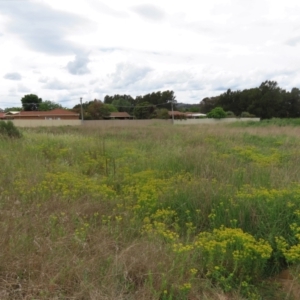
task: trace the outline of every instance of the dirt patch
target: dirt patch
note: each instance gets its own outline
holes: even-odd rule
[[[280,284],[282,288],[286,294],[287,295],[285,299],[290,299],[299,300],[300,298],[300,284],[298,279],[287,269],[288,270],[284,270],[274,278],[275,281]]]

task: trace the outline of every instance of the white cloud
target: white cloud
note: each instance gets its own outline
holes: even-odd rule
[[[2,76],[6,83],[0,86],[0,108],[6,103],[17,105],[26,91],[33,92],[42,98],[64,103],[69,106],[75,105],[81,96],[87,101],[96,98],[104,99],[105,94],[128,93],[134,96],[166,89],[173,89],[179,102],[195,103],[208,96],[214,96],[228,89],[242,89],[254,87],[266,80],[277,80],[280,87],[287,89],[299,85],[300,75],[298,71],[300,67],[299,53],[300,41],[300,3],[294,0],[279,1],[263,0],[244,1],[236,0],[214,0],[202,2],[191,0],[180,1],[158,0],[151,1],[125,0],[78,0],[71,4],[67,1],[55,0],[0,1],[0,26],[1,54],[0,61]]]
[[[116,68],[115,72],[109,75],[110,79],[110,86],[114,89],[123,89],[128,87],[143,79],[151,70],[151,68],[143,66],[139,66],[129,63],[119,63],[116,67]]]

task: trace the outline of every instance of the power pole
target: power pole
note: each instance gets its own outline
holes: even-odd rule
[[[81,111],[81,120],[83,123],[84,118],[83,120],[83,110],[82,101],[82,97],[80,97]]]
[[[172,123],[174,126],[174,117],[173,104],[173,100],[172,98],[171,103],[172,117]]]

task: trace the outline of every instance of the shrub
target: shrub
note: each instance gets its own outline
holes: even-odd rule
[[[164,108],[160,109],[157,109],[154,113],[154,117],[158,118],[159,119],[169,119],[169,117],[168,110]]]
[[[0,134],[1,136],[5,136],[11,138],[20,138],[22,135],[18,128],[12,123],[14,122],[8,121],[0,121]]]
[[[227,111],[226,113],[227,117],[235,117],[235,114],[231,111]]]
[[[217,107],[213,109],[207,114],[208,119],[209,118],[215,118],[219,119],[224,118],[226,117],[226,113],[223,109],[222,107]]]
[[[242,118],[252,118],[256,116],[252,114],[251,114],[248,112],[242,112],[241,115]]]

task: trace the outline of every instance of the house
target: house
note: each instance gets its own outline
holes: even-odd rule
[[[186,119],[186,114],[182,112],[178,111],[168,111],[169,116],[171,119],[173,115],[174,119]]]
[[[79,119],[79,114],[69,110],[63,109],[53,109],[55,110],[47,111],[10,111],[5,114],[5,119],[12,119],[16,120],[20,119],[25,120],[34,120],[32,119],[39,120],[64,120]]]
[[[196,119],[206,117],[206,114],[201,113],[187,112],[185,113],[187,118],[192,119]]]
[[[133,117],[126,112],[111,112],[111,113],[109,117],[111,119],[133,119]]]

